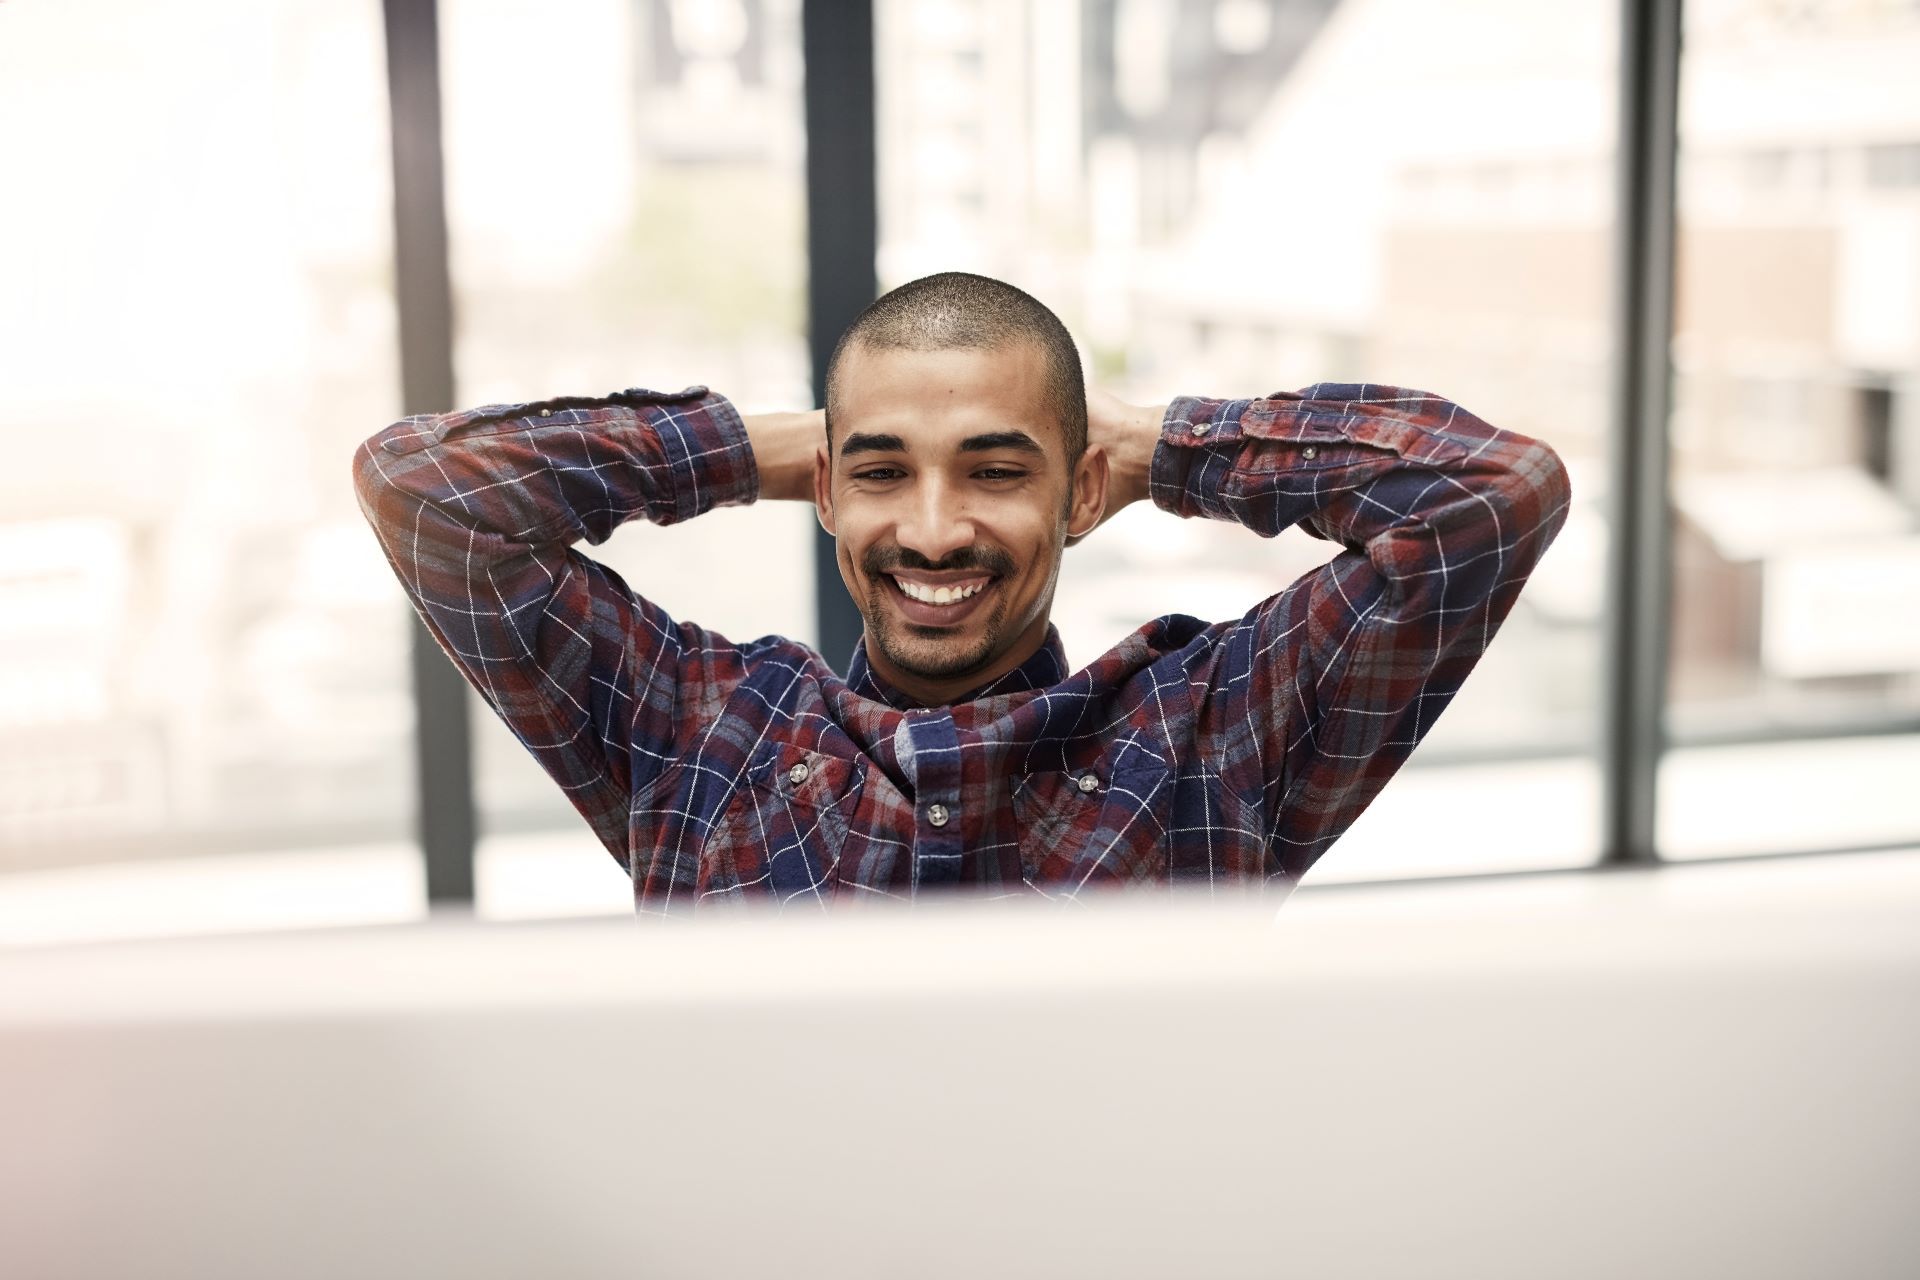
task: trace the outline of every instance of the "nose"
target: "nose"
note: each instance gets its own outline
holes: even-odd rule
[[[936,564],[952,553],[973,543],[975,535],[971,519],[965,510],[962,496],[936,476],[926,476],[915,488],[901,513],[896,532],[897,539],[902,548],[910,549]]]

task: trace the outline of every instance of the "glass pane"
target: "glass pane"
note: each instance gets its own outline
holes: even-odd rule
[[[1662,848],[1673,858],[1920,841],[1920,810],[1907,783],[1920,742],[1920,165],[1920,87],[1909,72],[1920,54],[1920,11],[1910,4],[1779,4],[1719,0],[1688,6],[1678,174],[1680,224],[1673,430],[1676,539],[1670,730],[1677,745],[1662,770]]]
[[[1445,6],[1409,0],[1108,0],[1007,9],[978,0],[889,0],[878,7],[883,289],[940,269],[971,269],[1021,285],[1061,314],[1102,386],[1140,404],[1180,395],[1259,396],[1324,380],[1389,382],[1438,392],[1491,422],[1551,442],[1572,471],[1575,509],[1486,656],[1405,770],[1312,873],[1309,880],[1586,864],[1597,852],[1596,722],[1614,139],[1617,5]],[[1128,510],[1067,557],[1054,612],[1073,662],[1084,665],[1155,614],[1235,618],[1337,550],[1295,529],[1267,541],[1224,522],[1180,521],[1144,506]],[[1457,839],[1434,836],[1436,810],[1459,814]]]
[[[804,140],[798,0],[597,0],[560,6],[505,0],[490,4],[447,4],[441,9],[449,213],[458,324],[456,379],[463,405],[705,383],[748,413],[813,407],[805,318]],[[773,632],[816,644],[812,566],[813,512],[801,503],[774,503],[716,510],[691,523],[663,528],[632,521],[592,554],[669,612],[742,641]],[[476,694],[471,695],[483,831],[478,891],[483,915],[631,909],[631,890],[561,791]],[[528,89],[528,68],[555,69]]]
[[[386,869],[411,866],[412,705],[407,683],[408,606],[355,505],[347,463],[357,444],[397,412],[388,138],[380,6],[372,0],[198,0],[167,6],[105,0],[85,5],[0,4],[0,171],[10,179],[0,210],[0,426],[7,447],[0,491],[0,864],[34,904],[34,936],[405,916],[421,910],[418,887]],[[295,902],[259,869],[283,855],[314,869],[357,867],[373,851],[382,869]],[[169,895],[162,882],[192,865],[195,891]],[[117,895],[107,863],[123,865],[139,893]],[[54,920],[63,902],[97,919]]]

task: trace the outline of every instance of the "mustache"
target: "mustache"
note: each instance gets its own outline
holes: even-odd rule
[[[974,571],[1003,576],[1011,574],[1017,566],[1010,554],[996,548],[961,548],[937,563],[909,549],[876,547],[868,550],[862,557],[862,568],[871,578],[897,570],[911,570],[925,572]]]

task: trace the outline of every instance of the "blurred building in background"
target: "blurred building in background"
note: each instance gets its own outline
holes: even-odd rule
[[[346,469],[354,445],[398,413],[380,7],[372,2],[198,0],[160,10],[120,3],[0,6],[0,119],[0,167],[28,179],[0,217],[0,434],[0,869],[193,852],[407,841],[413,792],[406,605],[353,505]],[[1438,391],[1492,422],[1549,440],[1573,468],[1577,509],[1485,660],[1419,754],[1314,877],[1586,864],[1595,857],[1617,99],[1617,6],[1594,0],[877,0],[881,288],[951,268],[1018,282],[1062,314],[1099,380],[1123,396],[1260,395],[1321,380],[1386,381]],[[1920,818],[1899,783],[1920,768],[1920,88],[1920,5],[1907,0],[1693,0],[1683,60],[1673,494],[1678,520],[1665,837],[1671,857],[1920,839]],[[445,1],[440,10],[459,399],[470,403],[705,382],[752,412],[808,404],[800,0],[589,0],[563,6]],[[1069,556],[1055,613],[1073,660],[1084,663],[1154,613],[1235,616],[1337,550],[1296,531],[1274,540],[1139,509]],[[812,513],[769,503],[671,529],[627,528],[595,553],[672,612],[734,635],[813,635]],[[627,889],[574,812],[476,697],[477,785],[488,839],[564,847],[617,910]]]
[[[1617,8],[1606,4],[1529,5],[1516,0],[1097,0],[1077,6],[1005,1],[882,8],[883,287],[956,263],[1028,283],[1068,319],[1097,372],[1125,396],[1258,395],[1324,380],[1387,381],[1439,391],[1493,422],[1552,441],[1574,470],[1576,510],[1494,647],[1402,777],[1343,841],[1339,869],[1546,864],[1592,856],[1605,516],[1617,97]],[[1662,811],[1669,856],[1817,846],[1836,837],[1866,843],[1911,838],[1920,822],[1901,785],[1920,756],[1920,195],[1920,83],[1900,71],[1920,56],[1920,6],[1905,0],[1700,0],[1688,6],[1682,81],[1673,487],[1677,533],[1668,733],[1676,744]],[[1151,612],[1235,615],[1335,549],[1292,533],[1261,547],[1232,527],[1179,527],[1129,511],[1063,581],[1058,617],[1076,660],[1088,659]],[[1426,815],[1454,803],[1503,816],[1440,852]],[[1839,806],[1738,803],[1739,795],[1844,796]]]
[[[99,6],[5,5],[0,20],[0,165],[11,177],[0,240],[0,432],[8,459],[0,475],[0,867],[404,836],[412,797],[406,627],[360,528],[343,462],[369,423],[393,417],[396,392],[385,81],[375,5],[207,3],[160,10],[124,2]]]

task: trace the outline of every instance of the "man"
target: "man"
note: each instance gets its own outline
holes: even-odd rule
[[[1492,426],[1438,397],[1391,387],[1324,384],[1254,400],[1186,396],[1145,408],[1086,391],[1072,339],[1050,310],[1015,287],[977,275],[943,272],[882,296],[842,336],[830,362],[825,411],[744,417],[703,385],[410,417],[376,434],[355,453],[356,493],[396,574],[439,643],[566,793],[631,878],[641,914],[750,902],[910,900],[944,889],[1071,900],[1101,886],[1174,883],[1287,891],[1357,817],[1429,729],[1477,661],[1567,515],[1568,474],[1548,445]],[[843,681],[814,650],[777,636],[740,644],[667,613],[572,544],[599,544],[630,517],[666,524],[755,499],[813,500],[866,628]],[[1147,499],[1177,516],[1236,520],[1266,538],[1295,523],[1346,550],[1237,619],[1155,618],[1080,672],[1070,672],[1049,614],[1064,550],[1126,504]],[[723,567],[751,584],[752,565]]]

